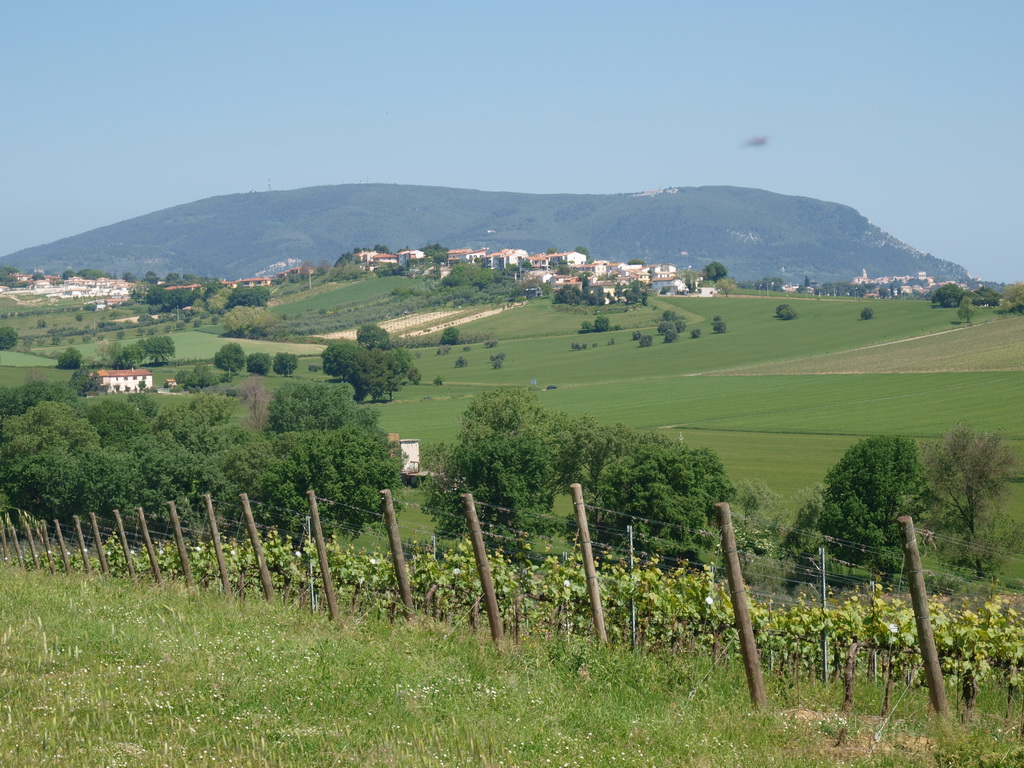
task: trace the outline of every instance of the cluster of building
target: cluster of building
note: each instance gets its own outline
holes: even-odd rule
[[[921,295],[928,294],[939,285],[952,281],[944,281],[938,282],[924,271],[920,271],[912,276],[885,276],[873,278],[868,277],[866,269],[864,269],[860,276],[854,278],[851,282],[855,285],[867,285],[888,286],[894,290],[898,289],[899,293]],[[958,284],[963,288],[967,288],[967,284]],[[867,296],[878,295],[874,293]]]
[[[97,303],[106,307],[124,303],[130,298],[133,283],[120,279],[104,277],[100,278],[86,278],[75,276],[64,277],[49,275],[12,274],[10,277],[16,282],[14,286],[0,285],[0,293],[12,295],[43,296],[68,299],[91,298],[103,300]]]
[[[590,262],[587,255],[575,251],[555,253],[531,254],[521,249],[504,249],[491,252],[487,248],[475,249],[454,249],[448,251],[447,263],[439,267],[442,278],[460,263],[472,263],[488,269],[503,270],[511,267],[518,269],[521,276],[558,289],[572,285],[581,285],[585,273],[591,286],[614,290],[618,286],[635,282],[642,283],[655,293],[669,295],[684,295],[693,292],[702,295],[715,295],[713,286],[696,286],[696,273],[692,274],[689,282],[675,265],[666,263],[649,265],[599,260]],[[354,254],[355,261],[366,271],[373,271],[384,265],[391,265],[412,268],[426,264],[427,255],[421,250],[404,250],[394,254],[365,251]]]

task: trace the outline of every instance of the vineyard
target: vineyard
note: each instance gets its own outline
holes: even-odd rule
[[[71,574],[103,573],[113,577],[160,583],[170,579],[182,581],[191,589],[225,590],[237,598],[281,600],[326,614],[324,565],[338,603],[350,615],[396,621],[405,613],[393,555],[386,546],[376,550],[356,549],[348,540],[352,532],[341,520],[354,511],[378,521],[371,530],[383,539],[385,510],[362,510],[311,495],[311,506],[325,510],[324,564],[320,563],[308,510],[288,512],[251,502],[262,524],[256,524],[246,499],[235,516],[226,511],[233,505],[208,503],[209,525],[182,526],[171,504],[171,523],[147,520],[140,509],[133,524],[104,528],[96,519],[71,526],[8,515],[0,530],[4,562],[24,568]],[[879,733],[908,690],[924,684],[917,628],[901,576],[885,585],[846,577],[848,588],[819,601],[806,581],[801,595],[780,591],[770,597],[758,585],[751,589],[750,615],[764,673],[795,682],[823,677],[844,687],[843,712],[852,708],[856,680],[872,682],[882,692]],[[710,669],[730,663],[739,655],[733,608],[721,568],[663,558],[650,549],[620,549],[598,544],[604,550],[595,567],[608,642],[645,652],[706,657]],[[536,551],[529,542],[486,531],[490,577],[508,642],[520,643],[536,637],[591,638],[595,632],[580,542],[561,553]],[[989,595],[965,600],[933,596],[930,607],[934,633],[948,689],[955,690],[961,719],[971,719],[981,687],[1003,692],[1007,719],[1013,716],[1024,660],[1024,628],[1016,597],[989,585]],[[423,542],[403,543],[398,551],[408,573],[411,611],[439,624],[474,629],[485,625],[486,607],[477,563],[469,540],[438,542],[426,536]],[[752,552],[740,552],[749,571],[765,566]]]

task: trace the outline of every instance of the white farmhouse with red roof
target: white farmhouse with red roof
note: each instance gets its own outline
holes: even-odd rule
[[[127,392],[138,391],[151,388],[153,384],[153,374],[147,369],[128,369],[126,370],[99,370],[94,374],[99,378],[101,389],[108,392]]]

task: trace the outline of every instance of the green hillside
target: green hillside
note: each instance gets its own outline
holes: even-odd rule
[[[239,278],[267,269],[274,271],[303,260],[333,263],[340,254],[355,247],[388,244],[394,250],[439,242],[451,247],[523,248],[533,252],[587,246],[594,258],[616,260],[638,259],[699,267],[714,259],[727,264],[735,277],[750,280],[773,274],[787,279],[848,280],[865,269],[872,275],[914,275],[920,270],[941,278],[966,278],[964,268],[920,252],[879,229],[852,208],[835,203],[735,187],[678,187],[653,195],[619,194],[611,195],[527,194],[402,185],[362,184],[219,196],[167,209],[5,256],[2,262],[58,273],[67,268],[97,268],[113,273],[173,272]]]

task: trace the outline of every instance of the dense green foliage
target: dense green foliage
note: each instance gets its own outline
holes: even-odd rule
[[[641,432],[626,426],[600,427],[590,416],[574,417],[544,408],[534,392],[522,389],[499,389],[476,396],[465,411],[456,443],[435,448],[425,462],[434,474],[427,487],[440,529],[459,530],[458,493],[473,492],[481,519],[515,535],[555,533],[563,523],[552,512],[554,500],[569,484],[586,478],[595,502],[606,509],[601,515],[602,531],[594,535],[600,539],[619,542],[625,534],[625,517],[633,514],[654,519],[643,530],[663,539],[664,550],[677,552],[696,541],[693,530],[706,525],[714,503],[730,499],[732,488],[721,463],[711,450],[688,447],[659,435]]]
[[[158,409],[154,401],[142,395],[111,396],[83,402],[68,385],[37,382],[17,388],[0,388],[0,494],[16,507],[40,516],[65,520],[92,512],[109,519],[112,509],[130,510],[139,505],[162,518],[168,500],[174,500],[184,515],[199,513],[204,492],[230,499],[243,491],[281,506],[301,503],[310,487],[372,508],[379,488],[395,484],[399,465],[376,422],[376,414],[354,404],[350,386],[294,381],[282,386],[269,402],[261,431],[244,429],[231,423],[235,401],[219,394],[167,399]],[[354,533],[367,521],[363,515],[341,511]]]
[[[912,439],[901,436],[877,436],[862,440],[851,447],[824,478],[824,505],[819,523],[820,529],[830,540],[844,559],[890,574],[898,569],[902,559],[897,518],[903,515],[915,516],[922,510],[925,491],[925,481],[917,445]]]
[[[407,379],[412,360],[410,353],[404,348],[385,349],[378,346],[368,348],[358,343],[344,340],[338,340],[330,343],[322,354],[322,365],[324,373],[349,384],[354,388],[356,400],[372,399],[381,400],[385,395],[390,399],[393,394]]]
[[[70,370],[75,370],[81,368],[83,357],[80,351],[76,348],[72,347],[68,347],[60,355],[57,360],[57,367],[61,369]]]
[[[228,373],[233,374],[241,371],[246,364],[246,356],[244,351],[239,344],[232,342],[222,346],[213,357],[213,363],[215,367]]]

